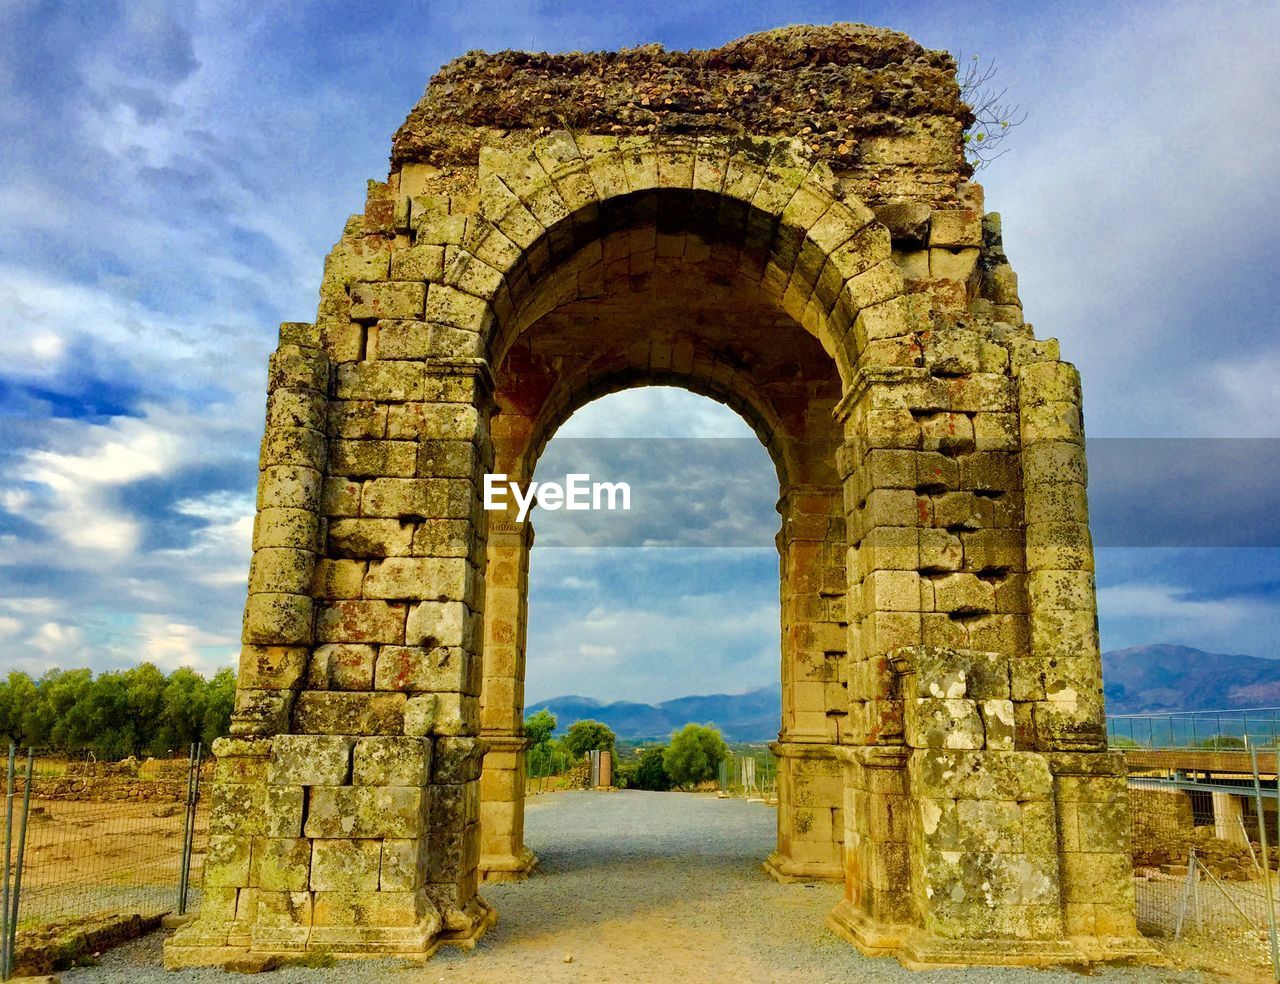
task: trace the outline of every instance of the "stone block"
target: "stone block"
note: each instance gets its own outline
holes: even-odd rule
[[[1094,556],[1089,526],[1083,522],[1053,522],[1049,523],[1028,523],[1026,530],[1026,561],[1030,570],[1065,570],[1092,571],[1094,567]]]
[[[267,646],[247,645],[242,647],[239,662],[238,686],[250,689],[296,689],[303,681],[309,651],[307,647],[287,646]]]
[[[460,647],[439,647],[427,648],[417,647],[383,646],[378,657],[375,684],[377,690],[421,692],[464,692],[468,690],[470,655]]]
[[[387,737],[362,738],[357,741],[354,754],[352,781],[354,785],[414,787],[427,785],[430,781],[431,753],[431,741],[418,737]]]
[[[397,249],[391,255],[390,274],[393,279],[406,281],[439,281],[444,275],[444,249],[442,245],[417,245],[412,247]]]
[[[267,428],[260,446],[259,462],[261,468],[289,465],[318,469],[323,468],[326,460],[326,438],[319,429],[313,429],[272,425]]]
[[[1064,610],[1093,611],[1095,607],[1095,584],[1093,574],[1087,571],[1075,570],[1034,570],[1027,575],[1027,588],[1032,605],[1036,608]]]
[[[414,475],[416,467],[417,447],[412,441],[396,440],[334,440],[329,443],[328,469],[334,476],[365,477],[376,476],[409,477]],[[390,416],[388,426],[390,432]]]
[[[435,744],[433,771],[433,783],[464,783],[479,779],[483,756],[488,746],[480,739],[462,736],[462,737],[441,737]]]
[[[427,290],[425,283],[409,281],[390,281],[386,282],[356,282],[351,285],[350,296],[350,314],[353,321],[375,321],[381,319],[413,319],[422,317]]]
[[[419,364],[410,362],[366,361],[340,366],[336,372],[336,397],[341,400],[359,400],[389,402],[404,402],[422,399],[425,377],[425,368]]]
[[[492,316],[486,301],[448,286],[433,283],[426,299],[425,320],[482,333],[487,329]]]
[[[249,885],[253,838],[245,834],[211,834],[208,839],[206,854],[204,884],[211,888],[244,887]]]
[[[376,892],[378,887],[381,856],[381,842],[376,840],[337,838],[333,839],[318,839],[312,842],[312,855],[309,887],[316,892],[337,891],[348,892],[353,891]]]
[[[479,821],[481,806],[480,784],[473,782],[466,783],[440,784],[433,786],[429,814],[430,824],[433,829],[445,829],[460,830]]]
[[[912,698],[904,701],[906,714],[905,732],[907,744],[915,748],[980,749],[984,746],[984,733],[976,702],[966,699]]]
[[[314,512],[320,505],[321,472],[315,468],[293,465],[275,465],[263,469],[259,478],[256,504],[258,509],[275,508],[290,508]]]
[[[311,593],[316,599],[355,599],[360,598],[367,563],[362,560],[334,559],[321,559],[316,562],[311,584]]]
[[[326,424],[326,434],[331,438],[354,439],[380,439],[386,435],[387,406],[368,399],[336,399],[329,402]]]
[[[358,281],[374,281],[386,278],[391,257],[390,243],[379,237],[340,241],[326,257],[324,268],[325,281],[333,281],[344,287]]]
[[[462,601],[422,601],[410,608],[405,627],[405,641],[408,645],[428,648],[445,647],[468,647],[472,644],[471,633],[471,617],[469,608]]]
[[[261,809],[265,801],[266,786],[254,784],[226,784],[216,788],[209,816],[209,832],[212,841],[213,835],[261,835],[264,831]]]
[[[314,690],[372,691],[376,654],[375,646],[360,644],[325,644],[315,648],[310,658],[308,670],[308,687]]]
[[[1086,490],[1083,484],[1075,482],[1040,482],[1026,486],[1025,491],[1025,510],[1026,520],[1029,525],[1033,524],[1062,522],[1087,524],[1089,515]]]
[[[301,836],[304,808],[305,793],[302,786],[268,786],[265,796],[263,810],[263,835],[273,838],[296,838]]]
[[[294,729],[300,734],[321,735],[391,735],[403,733],[405,702],[405,695],[401,693],[327,693],[305,692],[299,695],[293,714]]]
[[[412,891],[421,885],[425,869],[424,845],[420,839],[385,839],[382,844],[379,888],[381,892],[391,892]]]
[[[466,519],[471,516],[476,500],[475,487],[470,480],[430,479],[375,479],[364,483],[361,506],[361,515],[371,517],[418,517]]]
[[[293,690],[269,689],[252,689],[241,687],[236,692],[231,727],[232,735],[273,735],[287,730],[294,694]]]
[[[372,559],[363,585],[364,597],[393,600],[445,599],[452,600],[464,600],[471,596],[474,585],[474,571],[465,558],[405,558]]]
[[[308,812],[304,824],[304,835],[313,838],[415,838],[422,834],[426,825],[426,790],[421,786],[361,786],[316,786],[311,789]]]
[[[984,728],[986,747],[991,750],[1010,751],[1015,750],[1015,737],[1016,727],[1013,701],[1006,699],[991,699],[978,702]]]
[[[323,516],[336,517],[353,517],[359,514],[361,484],[359,480],[351,480],[340,477],[323,479],[320,509]]]
[[[351,772],[352,739],[335,734],[281,734],[274,739],[268,774],[268,784],[283,786],[342,785],[347,782]]]
[[[1079,406],[1073,403],[1055,402],[1032,406],[1024,407],[1021,414],[1021,440],[1026,444],[1043,441],[1063,441],[1084,444],[1083,422]]]
[[[968,573],[951,573],[930,577],[934,591],[934,605],[936,610],[958,615],[969,615],[989,613],[995,610],[994,588],[992,584]]]
[[[464,520],[428,519],[416,526],[412,546],[414,556],[457,557],[468,557],[472,551],[471,537],[472,525]]]
[[[1047,801],[1052,799],[1054,787],[1046,756],[1033,752],[1017,752],[930,749],[913,752],[909,767],[914,795],[942,799],[977,799],[1019,801]]]
[[[310,841],[305,838],[281,838],[263,837],[255,839],[253,866],[256,887],[267,892],[306,892],[309,886],[310,868],[312,849]]]
[[[249,574],[249,590],[251,594],[260,593],[307,594],[310,589],[316,561],[315,553],[295,548],[272,547],[257,550],[252,557]]]
[[[312,600],[308,595],[272,593],[250,594],[246,604],[242,638],[245,644],[270,645],[309,644],[312,639]]]
[[[394,519],[349,518],[333,520],[329,526],[328,537],[330,553],[337,558],[373,558],[407,556],[411,552],[414,533],[413,523]]]
[[[404,639],[405,605],[378,600],[360,601],[348,600],[331,602],[320,609],[316,624],[316,640],[321,643],[378,643],[401,644]]]
[[[977,211],[966,209],[944,209],[933,211],[930,224],[929,246],[933,248],[946,247],[980,247],[983,241],[982,234],[982,217]]]
[[[946,247],[944,248],[930,248],[928,252],[929,274],[933,279],[943,279],[966,283],[975,272],[980,251],[977,247]]]
[[[322,393],[328,390],[329,362],[324,353],[295,346],[281,346],[270,356],[268,370],[268,392],[289,388],[306,389]]]

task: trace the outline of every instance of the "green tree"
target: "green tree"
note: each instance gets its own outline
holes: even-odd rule
[[[223,668],[206,684],[201,737],[207,752],[215,739],[225,736],[229,733],[231,716],[234,706],[236,687],[235,673],[229,668]]]
[[[583,719],[572,724],[562,741],[563,746],[573,759],[579,759],[588,752],[596,749],[613,751],[616,743],[616,735],[609,727],[600,722],[588,719]]]
[[[720,763],[728,754],[728,749],[719,731],[712,727],[689,723],[672,735],[672,741],[663,754],[663,766],[672,783],[683,789],[714,778],[717,774]]]
[[[37,698],[37,689],[35,683],[27,673],[13,670],[0,684],[0,738],[19,745],[28,744],[28,734],[33,721],[32,714]]]
[[[556,717],[549,709],[543,708],[526,719],[524,723],[524,735],[530,741],[532,750],[540,748],[549,742],[556,729],[558,722]]]
[[[666,791],[671,789],[672,783],[664,765],[664,754],[667,749],[663,746],[652,746],[644,750],[630,778],[630,787],[645,790]]]

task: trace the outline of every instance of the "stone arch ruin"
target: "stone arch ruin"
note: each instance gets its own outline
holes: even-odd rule
[[[351,218],[326,262],[316,321],[283,325],[271,369],[233,737],[219,741],[203,908],[166,948],[170,965],[220,962],[242,952],[430,955],[442,942],[471,943],[495,915],[478,894],[480,880],[523,878],[536,863],[523,842],[523,675],[530,523],[483,512],[478,494],[488,470],[525,480],[554,429],[586,401],[630,385],[675,384],[728,403],[753,425],[779,470],[782,711],[777,849],[764,864],[778,880],[842,879],[846,893],[827,923],[867,954],[896,953],[905,963],[1033,963],[1138,957],[1148,951],[1135,930],[1124,762],[1106,750],[1078,374],[1025,323],[996,214],[985,213],[960,141],[969,120],[950,59],[891,31],[843,25],[768,31],[711,51],[468,55],[443,68],[395,137],[388,181],[369,183],[366,211]]]

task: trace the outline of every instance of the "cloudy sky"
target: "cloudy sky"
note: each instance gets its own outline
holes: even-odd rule
[[[439,65],[469,48],[618,48],[657,40],[671,47],[706,47],[783,22],[857,20],[906,30],[928,46],[993,58],[1012,97],[1029,111],[1005,155],[982,174],[989,207],[1000,211],[1029,317],[1083,370],[1091,438],[1272,438],[1280,436],[1280,336],[1272,303],[1280,283],[1280,113],[1275,105],[1280,7],[1274,3],[859,3],[690,0],[682,4],[516,0],[382,4],[8,0],[0,4],[0,630],[0,668],[115,667],[143,659],[210,670],[235,659],[268,353],[279,321],[312,318],[323,256],[362,200],[365,178],[385,176],[390,137]],[[776,560],[770,495],[748,497],[752,517],[725,547],[556,549],[549,535],[535,551],[530,640],[529,696],[570,692],[645,700],[768,684],[777,678]],[[1109,529],[1123,529],[1125,515],[1165,517],[1147,543],[1102,538],[1100,606],[1106,646],[1170,642],[1280,657],[1280,541],[1258,517],[1274,514],[1270,442],[1164,444],[1154,457],[1110,451]],[[569,437],[749,438],[731,411],[679,391],[641,390],[592,404],[566,425]],[[1161,489],[1152,461],[1173,468],[1217,508],[1237,508],[1226,550],[1202,521],[1191,537],[1175,521],[1182,501]],[[766,455],[745,448],[743,474],[773,480]],[[716,499],[700,511],[714,523]]]

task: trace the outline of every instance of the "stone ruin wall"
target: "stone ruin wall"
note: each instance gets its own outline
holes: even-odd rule
[[[390,180],[375,183],[327,260],[316,322],[284,324],[269,375],[270,392],[233,738],[221,742],[204,911],[166,950],[171,964],[214,961],[237,949],[428,953],[438,940],[472,940],[491,918],[475,891],[483,856],[522,864],[524,610],[531,531],[477,508],[482,473],[536,451],[591,377],[557,382],[524,418],[504,403],[505,353],[521,329],[557,307],[633,289],[679,264],[751,277],[833,360],[793,417],[771,410],[750,368],[672,345],[622,369],[648,381],[680,378],[757,416],[770,451],[804,480],[782,488],[783,700],[777,877],[843,877],[847,891],[830,924],[869,953],[896,952],[907,962],[1039,962],[1142,955],[1134,924],[1124,765],[1105,745],[1078,374],[1024,322],[1014,272],[961,149],[969,112],[960,100],[951,59],[892,32],[845,25],[765,32],[708,52],[633,51],[592,55],[470,54],[445,67],[394,139]],[[663,230],[664,215],[683,202],[690,226]]]

